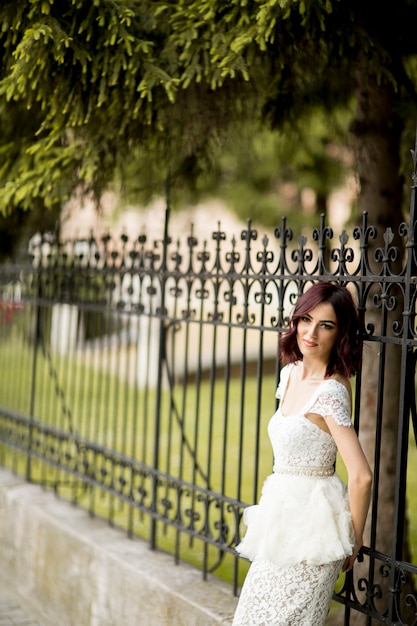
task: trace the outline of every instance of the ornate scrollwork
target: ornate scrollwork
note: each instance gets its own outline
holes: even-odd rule
[[[307,243],[307,238],[303,235],[299,235],[298,241],[299,247],[291,252],[291,259],[298,264],[298,268],[297,273],[300,275],[308,274],[306,269],[305,264],[313,259],[313,253],[312,249],[305,247]]]
[[[334,272],[335,275],[343,276],[349,274],[347,265],[353,262],[355,258],[355,254],[353,248],[345,246],[348,243],[349,237],[346,231],[344,229],[339,237],[340,247],[338,248],[332,248],[330,251],[330,260],[338,265],[337,266]]]

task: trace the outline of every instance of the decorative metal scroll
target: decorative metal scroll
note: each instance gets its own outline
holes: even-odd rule
[[[364,212],[361,225],[354,228],[351,235],[344,229],[337,239],[337,245],[333,247],[334,233],[321,216],[320,227],[313,230],[311,243],[304,234],[295,239],[284,217],[272,236],[264,235],[258,244],[258,231],[248,222],[247,228],[240,233],[240,241],[233,237],[227,250],[227,233],[219,228],[211,233],[211,239],[199,242],[192,232],[184,242],[179,238],[174,244],[169,236],[166,240],[148,241],[146,234],[130,239],[126,234],[115,240],[108,235],[62,243],[46,236],[32,242],[31,252],[42,301],[107,305],[128,313],[172,319],[172,310],[167,305],[174,303],[181,308],[174,320],[188,319],[196,316],[199,302],[207,301],[202,322],[251,326],[282,331],[286,325],[286,318],[299,293],[316,280],[333,280],[352,285],[357,295],[359,307],[365,310],[368,296],[375,286],[374,307],[392,312],[405,297],[404,287],[406,282],[415,290],[416,276],[405,276],[409,255],[412,266],[416,264],[415,244],[409,242],[411,225],[402,222],[396,234],[389,227],[380,239],[376,228],[368,223],[368,217]],[[390,338],[401,337],[404,329],[397,322],[390,330]],[[408,330],[412,339],[416,339],[416,328],[411,315]],[[165,306],[159,307],[163,285]],[[411,311],[416,301],[412,294]],[[368,334],[374,334],[371,326]]]

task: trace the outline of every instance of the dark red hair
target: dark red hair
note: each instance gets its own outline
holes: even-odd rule
[[[326,370],[326,377],[332,376],[337,372],[349,378],[358,372],[361,361],[361,344],[359,330],[359,320],[357,310],[351,294],[345,286],[327,282],[322,282],[314,284],[298,298],[291,319],[291,329],[281,337],[280,344],[281,359],[285,363],[293,363],[303,359],[297,343],[297,328],[299,319],[308,313],[321,303],[330,303],[334,310],[338,325],[338,334]]]

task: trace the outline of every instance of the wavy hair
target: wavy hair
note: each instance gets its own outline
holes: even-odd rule
[[[280,352],[283,363],[293,363],[303,359],[297,343],[297,330],[299,319],[308,313],[321,303],[329,303],[333,308],[338,322],[338,332],[335,344],[332,350],[326,370],[326,377],[330,377],[338,372],[348,378],[356,374],[360,366],[362,357],[361,340],[359,329],[359,319],[357,309],[351,294],[345,286],[327,282],[314,283],[306,292],[299,296],[291,317],[291,329],[280,338]]]

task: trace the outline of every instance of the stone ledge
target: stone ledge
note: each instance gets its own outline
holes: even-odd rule
[[[25,481],[6,470],[0,468],[0,562],[8,583],[41,616],[45,616],[50,624],[66,626],[195,626],[230,625],[237,600],[233,596],[231,586],[212,578],[207,582],[203,581],[200,572],[188,564],[175,565],[172,556],[150,550],[145,542],[128,539],[122,531],[111,528],[102,520],[90,518],[86,512]]]

